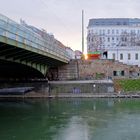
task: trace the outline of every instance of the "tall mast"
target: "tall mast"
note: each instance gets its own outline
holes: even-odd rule
[[[82,9],[82,52],[84,55],[84,11]]]

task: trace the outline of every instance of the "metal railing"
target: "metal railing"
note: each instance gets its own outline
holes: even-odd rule
[[[0,36],[3,36],[16,41],[24,44],[34,48],[38,49],[42,51],[47,52],[53,55],[63,59],[69,61],[69,56],[64,46],[59,46],[59,44],[55,43],[58,41],[54,38],[50,39],[51,38],[44,38],[40,35],[29,29],[28,28],[21,25],[17,23],[3,15],[0,14]]]

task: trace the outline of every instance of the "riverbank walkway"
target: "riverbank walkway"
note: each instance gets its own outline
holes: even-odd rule
[[[113,83],[113,81],[109,79],[105,79],[107,80],[82,80],[68,81],[48,81],[49,84],[85,84],[88,83],[86,84],[95,83]]]
[[[94,93],[83,93],[77,94],[69,93],[53,94],[49,95],[47,92],[47,94],[43,93],[39,93],[31,92],[32,93],[28,93],[21,95],[0,95],[0,98],[140,98],[140,93],[138,94],[124,94],[112,93],[114,94],[110,93],[101,93],[103,94],[96,93],[92,94]]]

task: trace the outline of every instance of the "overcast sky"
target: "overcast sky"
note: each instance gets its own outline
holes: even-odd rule
[[[53,33],[57,39],[61,41],[63,44],[67,45],[73,49],[74,50],[78,49],[81,50],[81,12],[83,8],[85,12],[85,47],[86,45],[86,28],[88,24],[89,19],[92,18],[128,18],[140,18],[140,0],[0,0],[0,13],[5,15],[10,18],[18,22],[19,22],[20,18],[24,19],[28,24],[41,28],[45,29],[48,33]]]

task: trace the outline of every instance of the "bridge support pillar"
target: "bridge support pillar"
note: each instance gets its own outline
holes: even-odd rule
[[[32,63],[31,66],[32,67],[36,69],[41,72],[44,76],[46,76],[47,70],[47,68],[48,70],[47,65],[40,64]]]
[[[47,73],[47,68],[48,70],[47,65],[41,65],[41,71],[45,77]]]

